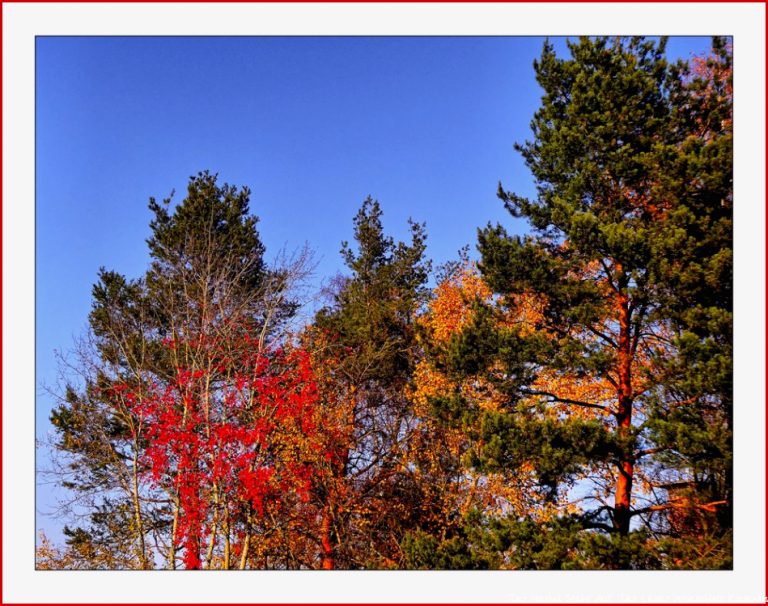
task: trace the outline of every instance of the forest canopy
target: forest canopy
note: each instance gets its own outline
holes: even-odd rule
[[[527,140],[515,143],[536,184],[529,198],[498,184],[499,204],[527,226],[525,235],[512,234],[508,225],[489,224],[477,230],[476,255],[465,250],[435,270],[427,255],[427,224],[411,221],[404,242],[384,233],[382,204],[369,196],[352,219],[353,241],[340,243],[344,270],[323,293],[324,303],[304,321],[311,256],[307,250],[269,262],[247,188],[228,184],[206,170],[191,177],[183,199],[149,199],[148,269],[136,278],[102,267],[93,286],[87,332],[74,355],[76,371],[52,410],[54,477],[69,495],[64,545],[55,545],[43,535],[36,551],[39,569],[727,569],[733,567],[733,313],[732,50],[726,39],[714,38],[709,55],[672,63],[665,58],[665,39],[583,38],[569,42],[565,58],[547,42],[533,68],[543,93]]]

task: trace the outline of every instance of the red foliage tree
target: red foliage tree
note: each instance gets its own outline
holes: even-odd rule
[[[196,339],[194,346],[208,348],[208,369],[177,369],[175,380],[163,383],[154,380],[140,387],[116,386],[127,391],[127,400],[137,416],[148,443],[143,455],[146,472],[155,486],[167,492],[176,505],[177,515],[172,537],[173,547],[184,552],[183,562],[186,569],[198,569],[210,564],[212,555],[221,551],[219,543],[224,536],[224,567],[228,567],[232,553],[240,553],[243,567],[247,559],[253,521],[264,518],[266,510],[277,511],[296,502],[306,502],[315,468],[317,425],[315,420],[318,392],[307,353],[300,349],[273,348],[259,351],[257,339],[241,334],[237,360],[229,359],[215,339]],[[174,349],[191,344],[167,340],[163,346]],[[206,536],[208,557],[202,555]],[[234,536],[236,544],[230,549],[230,536]],[[229,342],[226,350],[231,356],[232,348]]]

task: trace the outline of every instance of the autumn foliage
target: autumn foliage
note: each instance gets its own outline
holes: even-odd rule
[[[311,478],[319,472],[308,462],[314,455],[313,440],[317,433],[315,418],[318,395],[306,352],[299,350],[258,352],[257,344],[245,334],[239,338],[244,351],[238,359],[236,369],[223,379],[216,377],[232,364],[230,360],[220,359],[215,347],[198,342],[196,347],[209,347],[211,371],[178,369],[176,380],[164,385],[153,383],[136,390],[124,385],[114,385],[113,390],[128,389],[127,400],[147,443],[141,458],[152,484],[173,496],[178,508],[178,523],[172,538],[177,548],[184,550],[185,568],[201,568],[202,552],[218,518],[228,520],[227,534],[235,528],[235,539],[231,547],[235,554],[242,553],[242,544],[248,525],[264,518],[267,513],[287,506],[291,499],[308,500]],[[211,552],[216,549],[217,534],[213,532],[206,548]],[[180,347],[179,341],[166,341],[168,348]]]
[[[523,235],[492,224],[478,231],[476,261],[466,253],[444,266],[433,283],[424,224],[410,222],[407,242],[385,235],[380,203],[368,197],[352,221],[354,242],[341,245],[345,271],[325,288],[311,315],[299,311],[307,301],[307,260],[303,254],[267,265],[246,190],[221,184],[208,172],[193,177],[181,203],[151,201],[150,267],[135,281],[103,269],[94,287],[89,336],[80,354],[80,379],[68,386],[51,416],[56,433],[57,479],[72,496],[70,512],[79,526],[65,528],[66,548],[41,538],[37,560],[40,568],[297,569],[619,569],[726,568],[732,566],[732,52],[725,40],[714,39],[712,55],[672,66],[665,58],[663,40],[585,38],[569,43],[570,58],[559,57],[548,42],[534,68],[544,96],[533,122],[533,140],[517,146],[534,178],[537,194],[530,199],[499,188],[501,204],[528,229]]]

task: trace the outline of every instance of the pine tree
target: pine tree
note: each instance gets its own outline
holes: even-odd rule
[[[483,411],[461,394],[446,395],[439,404],[473,419],[475,446],[471,466],[484,471],[533,469],[541,488],[561,507],[560,523],[527,525],[525,533],[557,538],[566,524],[571,547],[583,566],[653,567],[670,564],[669,554],[651,552],[650,534],[668,533],[671,527],[659,516],[678,510],[719,512],[728,508],[727,488],[710,501],[678,499],[669,477],[685,482],[696,475],[696,456],[723,470],[729,466],[730,438],[726,416],[710,412],[729,410],[730,218],[730,152],[728,100],[721,100],[722,80],[698,102],[706,83],[686,78],[684,65],[671,66],[664,58],[664,40],[583,38],[569,45],[571,59],[558,58],[549,43],[533,66],[544,95],[532,122],[533,140],[516,146],[534,176],[538,195],[530,200],[499,188],[499,196],[512,216],[529,221],[532,235],[512,236],[502,226],[487,226],[479,235],[481,274],[496,294],[493,305],[478,305],[473,322],[443,349],[443,366],[457,375],[484,372],[508,398],[502,411]],[[501,546],[501,536],[520,536],[518,521],[507,518],[488,527]],[[540,312],[530,325],[514,321],[523,297],[533,302]],[[675,406],[669,394],[688,395],[688,406]],[[707,366],[717,367],[716,379],[702,385]],[[680,373],[698,355],[695,371]],[[578,490],[580,508],[567,505]],[[702,125],[715,125],[715,135],[703,132]],[[679,445],[672,436],[694,435]],[[597,538],[603,532],[608,543],[601,547]]]
[[[674,560],[684,565],[701,560],[700,567],[715,567],[730,562],[732,515],[733,346],[732,341],[733,254],[732,113],[733,93],[731,48],[725,39],[715,38],[710,56],[694,58],[691,67],[683,69],[671,94],[677,109],[673,122],[683,140],[668,156],[673,167],[658,188],[671,209],[659,224],[657,240],[664,244],[652,273],[662,292],[663,312],[671,321],[675,356],[657,360],[663,386],[653,404],[649,426],[662,463],[676,473],[670,485],[670,508],[661,512],[670,538],[666,542]]]

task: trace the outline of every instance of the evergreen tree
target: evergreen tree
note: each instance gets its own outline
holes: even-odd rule
[[[497,297],[492,305],[479,305],[472,323],[444,348],[442,365],[458,375],[485,372],[508,397],[501,411],[485,411],[459,393],[441,398],[437,406],[474,419],[476,447],[469,463],[487,471],[533,469],[540,485],[561,508],[561,525],[572,516],[581,532],[605,534],[614,553],[632,554],[641,535],[645,551],[614,560],[621,567],[652,567],[650,531],[657,537],[670,531],[669,514],[680,510],[721,512],[729,506],[728,488],[707,501],[678,498],[676,486],[730,466],[729,406],[730,356],[730,106],[720,93],[727,82],[687,78],[683,65],[670,66],[664,58],[664,40],[583,38],[569,45],[571,59],[558,58],[549,43],[534,67],[544,95],[532,122],[533,140],[517,146],[537,182],[537,197],[531,200],[500,189],[498,194],[512,215],[529,221],[533,235],[513,237],[501,226],[489,226],[479,233],[480,270]],[[534,302],[539,314],[529,322],[513,321],[524,298]],[[565,507],[577,489],[582,495],[578,511]],[[560,532],[531,523],[525,532]],[[586,567],[599,561],[583,552],[578,561]],[[708,366],[719,371],[705,385]],[[665,565],[671,559],[660,553],[655,565]],[[720,52],[718,66],[727,62],[726,53]],[[728,552],[716,565],[729,565]],[[597,549],[595,540],[580,545]]]
[[[379,203],[370,197],[365,200],[354,220],[355,251],[348,242],[343,242],[341,254],[351,274],[335,295],[333,305],[320,311],[316,324],[338,334],[340,343],[355,348],[357,355],[349,361],[353,368],[349,371],[359,383],[374,381],[401,387],[408,382],[413,367],[414,355],[414,341],[413,314],[428,297],[427,280],[431,264],[424,258],[426,236],[423,225],[410,222],[412,243],[397,242],[385,235],[381,221],[382,211]]]
[[[344,242],[341,253],[351,274],[339,283],[331,305],[321,310],[316,317],[316,330],[331,342],[326,356],[340,359],[333,370],[336,381],[334,400],[328,406],[343,407],[348,413],[340,420],[336,480],[342,484],[343,502],[327,503],[325,515],[333,518],[332,537],[326,537],[328,555],[337,567],[391,567],[399,564],[399,542],[408,524],[413,524],[415,485],[403,463],[413,421],[412,405],[406,394],[416,360],[417,347],[413,317],[428,296],[426,284],[431,265],[425,258],[425,226],[411,222],[411,243],[397,242],[385,235],[381,221],[382,211],[379,203],[368,197],[354,219],[354,246]]]
[[[694,565],[701,558],[701,566],[710,567],[729,559],[732,523],[733,358],[732,333],[733,238],[732,229],[733,196],[732,173],[732,63],[730,46],[725,39],[715,38],[711,55],[694,59],[690,68],[686,66],[671,93],[676,109],[673,124],[683,142],[666,155],[672,166],[659,185],[659,196],[668,201],[669,211],[657,225],[657,239],[661,244],[658,263],[652,268],[653,279],[660,285],[663,315],[671,321],[674,355],[657,361],[662,386],[653,402],[649,427],[662,464],[676,473],[669,485],[672,508],[664,512],[667,532],[671,535],[666,544],[681,566]]]

